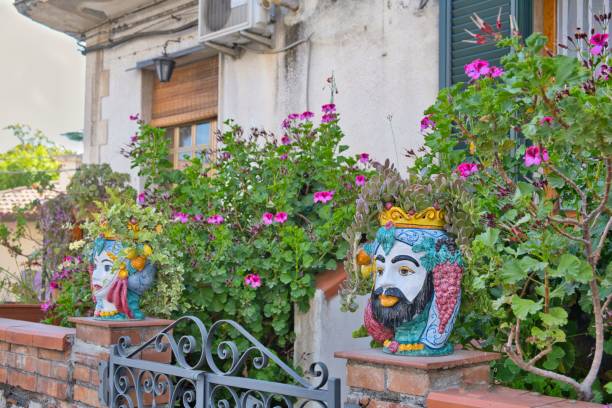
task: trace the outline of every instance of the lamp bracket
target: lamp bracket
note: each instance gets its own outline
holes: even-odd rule
[[[228,47],[217,43],[212,42],[208,41],[210,42],[205,42],[204,44],[209,47],[215,49],[224,54],[229,55],[234,58],[239,58],[241,53],[239,49],[233,48]]]

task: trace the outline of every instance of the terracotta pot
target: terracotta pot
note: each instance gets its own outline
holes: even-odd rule
[[[44,318],[44,314],[42,310],[40,304],[32,304],[10,303],[0,304],[0,318],[5,318],[10,319],[27,321],[32,322],[40,322]]]

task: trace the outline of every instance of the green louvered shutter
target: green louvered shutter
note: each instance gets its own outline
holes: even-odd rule
[[[460,82],[466,82],[468,78],[464,72],[464,66],[475,59],[480,58],[488,61],[493,65],[499,64],[499,60],[509,50],[497,48],[494,44],[489,43],[482,45],[463,42],[472,38],[465,30],[469,30],[474,33],[478,32],[476,27],[470,18],[475,13],[490,24],[494,26],[500,7],[501,11],[502,32],[506,35],[510,34],[509,15],[515,15],[523,36],[527,36],[531,33],[532,19],[532,0],[440,0],[440,88]]]

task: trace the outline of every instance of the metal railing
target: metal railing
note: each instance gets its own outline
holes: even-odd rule
[[[101,362],[99,369],[100,378],[99,395],[101,402],[112,408],[156,407],[221,408],[238,407],[242,408],[303,407],[309,403],[328,408],[340,408],[340,379],[328,377],[328,369],[324,363],[315,363],[311,365],[308,379],[298,374],[236,322],[229,320],[221,320],[212,324],[208,331],[200,319],[192,316],[184,316],[173,323],[139,346],[133,347],[128,337],[123,337],[112,347],[108,362]],[[247,373],[267,368],[271,360],[292,380],[293,384],[260,380],[249,377]],[[197,335],[185,335],[176,340],[172,330],[179,324],[194,324]],[[160,352],[160,357],[154,360],[169,361],[165,363],[142,359],[142,351],[149,353],[147,358]],[[227,335],[232,330],[235,339],[224,340],[217,335]],[[242,350],[236,345],[236,334],[241,338]]]

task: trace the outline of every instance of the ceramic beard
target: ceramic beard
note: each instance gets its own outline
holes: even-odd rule
[[[140,298],[146,290],[152,286],[156,271],[155,266],[144,257],[134,257],[133,259],[121,258],[119,263],[120,267],[116,269],[115,262],[124,247],[121,242],[100,237],[95,240],[92,256],[91,287],[96,304],[94,314],[94,318],[105,320],[144,319],[144,315],[140,309]]]
[[[454,347],[447,342],[460,306],[460,282],[463,270],[461,255],[454,244],[443,229],[444,221],[442,211],[431,208],[408,216],[401,208],[393,207],[379,216],[382,227],[377,231],[376,240],[363,246],[368,256],[367,270],[372,272],[374,283],[370,301],[367,306],[364,318],[365,327],[373,338],[384,345],[383,351],[394,354],[425,356],[451,354]]]

